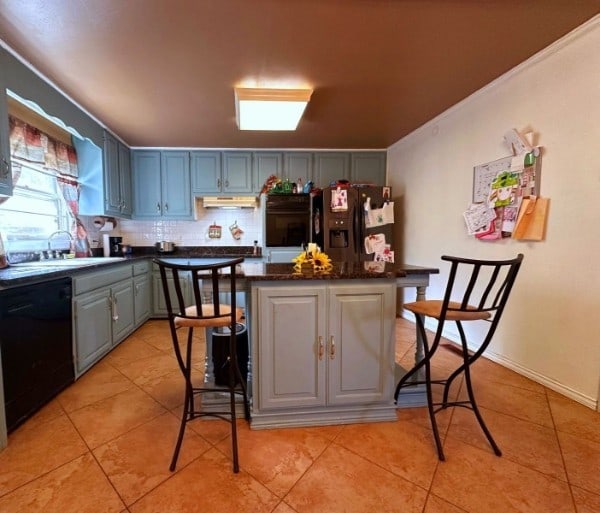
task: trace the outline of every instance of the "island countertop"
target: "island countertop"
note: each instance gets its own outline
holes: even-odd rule
[[[403,278],[411,275],[438,274],[440,269],[405,264],[376,262],[333,262],[333,268],[327,272],[295,272],[293,263],[266,263],[245,255],[239,255],[245,258],[244,262],[239,266],[237,276],[248,281],[322,280],[359,279],[378,279]],[[211,254],[200,255],[192,254],[165,255],[147,254],[124,258],[101,258],[77,259],[69,263],[74,264],[81,260],[81,266],[72,265],[64,266],[65,262],[58,262],[47,261],[34,266],[18,265],[0,270],[0,288],[17,286],[47,280],[134,261],[157,258],[171,259],[193,264],[206,263],[234,258],[234,255]]]

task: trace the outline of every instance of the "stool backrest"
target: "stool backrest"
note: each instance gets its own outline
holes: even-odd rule
[[[445,318],[448,312],[487,312],[490,316],[489,320],[496,326],[503,311],[520,268],[523,258],[523,254],[518,254],[516,258],[507,260],[480,260],[449,256],[441,256],[442,260],[450,262],[451,266],[442,308],[441,317]]]
[[[186,259],[182,259],[181,263],[174,260],[153,259],[154,263],[159,267],[163,292],[170,322],[176,317],[182,319],[215,319],[233,316],[236,309],[236,266],[244,261],[243,257],[233,259],[213,261],[205,264],[188,264]],[[219,292],[231,292],[230,308],[221,312],[220,296]],[[189,276],[191,276],[192,298],[186,297],[185,288]],[[210,296],[208,299],[203,292],[207,290],[201,283],[210,280]],[[185,308],[196,305],[192,313]],[[210,308],[202,305],[210,304]]]

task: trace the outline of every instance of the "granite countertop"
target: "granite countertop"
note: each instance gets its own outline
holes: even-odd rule
[[[324,272],[320,271],[314,272],[310,271],[299,272],[295,271],[293,263],[256,263],[246,262],[241,265],[242,274],[245,279],[252,281],[263,281],[272,280],[276,281],[297,280],[328,280],[351,279],[371,279],[375,278],[384,279],[394,278],[398,276],[393,264],[373,265],[379,263],[371,262],[333,262],[333,268],[329,271]]]
[[[171,253],[159,253],[153,248],[136,248],[133,254],[125,257],[103,257],[37,262],[26,264],[16,264],[0,270],[0,289],[59,278],[113,265],[155,258],[176,259],[188,259],[192,264],[194,259],[218,259],[244,257],[244,261],[238,268],[237,276],[251,281],[318,280],[360,279],[386,279],[409,276],[413,274],[438,274],[440,269],[410,265],[376,262],[334,262],[331,270],[327,272],[296,272],[292,263],[266,263],[261,261],[263,255],[254,255],[254,247],[180,247]]]

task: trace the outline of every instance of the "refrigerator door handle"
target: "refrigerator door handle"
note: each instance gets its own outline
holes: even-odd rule
[[[360,262],[360,243],[362,228],[360,214],[361,216],[360,205],[356,201],[354,205],[353,220],[353,228],[354,248],[355,256],[356,254],[358,259]]]

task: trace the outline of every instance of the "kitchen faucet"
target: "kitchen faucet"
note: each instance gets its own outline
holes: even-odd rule
[[[47,240],[48,250],[48,258],[52,258],[52,246],[51,242],[53,237],[59,234],[66,234],[69,238],[69,252],[73,251],[74,243],[74,239],[71,233],[65,230],[59,230],[54,232],[49,236]],[[59,250],[54,250],[54,255],[56,259],[60,256]]]

